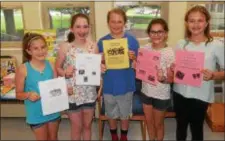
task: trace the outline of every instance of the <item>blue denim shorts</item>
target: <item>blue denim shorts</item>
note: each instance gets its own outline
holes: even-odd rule
[[[162,111],[166,111],[171,105],[171,101],[170,99],[164,100],[158,99],[151,97],[149,97],[142,93],[140,93],[140,98],[142,102],[143,103],[148,105],[152,105],[155,109]]]
[[[61,121],[61,117],[60,116],[56,118],[49,121],[43,122],[44,123],[34,124],[29,124],[30,128],[33,130],[39,128],[45,124],[50,122],[54,122],[59,120],[59,123]]]

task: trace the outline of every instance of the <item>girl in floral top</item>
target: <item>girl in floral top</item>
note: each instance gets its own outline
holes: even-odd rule
[[[68,41],[61,44],[56,61],[56,66],[57,72],[59,76],[66,76],[67,84],[69,88],[69,105],[68,116],[71,122],[71,140],[81,140],[81,135],[84,140],[91,140],[91,124],[95,109],[95,102],[97,97],[96,86],[77,86],[75,83],[76,77],[75,79],[75,75],[76,53],[98,53],[97,47],[95,43],[88,39],[88,35],[90,30],[90,26],[89,19],[86,15],[82,14],[77,14],[72,17],[70,30],[71,31],[68,36]]]

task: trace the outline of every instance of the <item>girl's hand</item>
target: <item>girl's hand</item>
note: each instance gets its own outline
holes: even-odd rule
[[[170,68],[170,72],[171,70],[174,74],[175,68],[175,63],[172,63],[169,68]]]
[[[72,77],[74,75],[75,69],[72,65],[71,65],[67,67],[65,71],[65,77],[68,78]]]
[[[128,52],[129,58],[129,59],[134,60],[136,60],[135,52],[134,51],[130,51]]]
[[[137,61],[135,59],[132,63],[132,68],[136,69]]]
[[[203,80],[207,81],[212,80],[213,80],[214,74],[213,72],[207,69],[204,69],[200,72],[203,73]]]
[[[104,64],[105,64],[105,58],[104,53],[101,53],[101,63]]]
[[[102,95],[101,95],[102,93],[101,94],[101,90],[102,92],[101,87],[98,92],[97,98],[98,102],[100,100]]]
[[[101,64],[100,68],[101,66],[101,73],[106,73],[104,72],[108,69],[106,69],[106,65],[105,64]]]
[[[170,67],[168,68],[167,69],[167,82],[172,83],[174,80],[173,81],[174,77],[174,71],[172,71]]]
[[[40,99],[40,96],[35,92],[29,92],[28,94],[28,98],[26,99],[30,99],[29,100],[34,102]]]
[[[159,82],[162,82],[166,80],[166,76],[165,78],[164,73],[162,69],[158,68],[157,69],[157,78]]]
[[[73,87],[71,86],[69,87],[67,87],[68,95],[73,95]]]

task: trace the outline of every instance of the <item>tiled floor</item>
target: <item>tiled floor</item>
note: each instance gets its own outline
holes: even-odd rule
[[[25,119],[23,118],[1,118],[1,140],[33,140],[35,139],[32,132],[31,133],[30,127],[25,124]],[[169,119],[165,119],[165,140],[174,140],[175,138],[175,129],[176,123],[174,118],[167,118]],[[128,139],[131,140],[140,140],[142,139],[140,125],[138,121],[131,121],[129,133],[128,131]],[[70,127],[68,119],[63,119],[60,125],[59,134],[59,140],[69,140],[70,138]],[[205,124],[204,127],[204,139],[207,140],[224,140],[224,133],[219,132],[221,133],[212,132],[209,128],[207,124]],[[98,124],[97,120],[95,120],[92,127],[93,132],[92,135],[92,139],[94,140],[98,140]],[[111,140],[110,135],[108,125],[109,124],[105,124],[104,136],[103,140]],[[191,139],[190,134],[190,132],[188,132],[188,138],[186,139],[190,140]]]

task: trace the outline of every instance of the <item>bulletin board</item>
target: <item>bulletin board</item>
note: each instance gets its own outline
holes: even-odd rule
[[[17,62],[15,57],[9,56],[1,56],[1,78],[0,82],[1,86],[1,101],[14,101],[16,100],[15,85],[15,73],[17,65]]]

